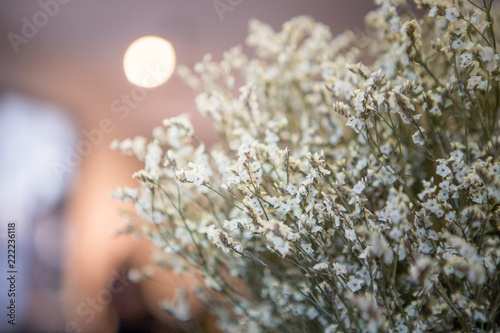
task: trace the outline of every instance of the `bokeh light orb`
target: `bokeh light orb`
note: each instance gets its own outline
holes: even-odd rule
[[[159,86],[167,81],[171,76],[175,68],[176,58],[174,49],[170,42],[160,37],[154,36],[145,36],[136,40],[129,46],[124,55],[123,64],[124,71],[128,81],[137,86],[145,88],[153,88]]]

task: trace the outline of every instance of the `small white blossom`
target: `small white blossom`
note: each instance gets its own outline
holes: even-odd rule
[[[248,143],[244,142],[240,147],[238,151],[238,153],[240,156],[243,155],[250,153],[251,149],[250,151],[250,145],[249,147]]]
[[[463,40],[461,38],[457,38],[457,39],[453,41],[452,46],[453,49],[462,49],[464,44]]]
[[[391,153],[392,149],[391,145],[387,142],[388,143],[383,144],[380,149],[383,154],[388,155]]]
[[[460,13],[457,8],[453,7],[451,7],[446,10],[446,14],[445,16],[448,21],[453,22],[459,17],[460,17]]]
[[[462,67],[469,67],[467,66],[471,65],[473,56],[472,53],[468,52],[461,54],[460,57],[461,60],[460,65]]]
[[[347,274],[347,270],[346,266],[339,263],[335,263],[334,262],[333,267],[335,274],[340,275],[345,275]]]
[[[361,288],[363,281],[359,279],[352,276],[351,276],[347,284],[349,288],[352,292],[355,292],[361,289]]]
[[[328,268],[328,263],[326,262],[321,262],[323,263],[319,263],[313,266],[313,269],[316,270],[327,270]]]
[[[360,181],[354,186],[353,191],[357,194],[358,194],[362,193],[365,188],[365,185],[363,181]]]
[[[447,166],[443,164],[441,164],[437,166],[436,173],[442,177],[444,177],[443,178],[447,176],[451,173],[451,169]]]
[[[430,210],[433,214],[434,213],[439,209],[439,205],[436,199],[430,199],[432,200],[428,200],[425,204],[425,207]]]
[[[345,235],[348,240],[353,241],[356,239],[356,234],[354,230],[352,229],[345,229]]]
[[[416,131],[412,136],[412,138],[413,142],[420,145],[424,145],[425,143],[425,141],[421,134],[422,131]],[[421,130],[423,129],[422,127]]]
[[[309,319],[312,320],[319,316],[319,311],[315,308],[314,307],[310,307],[307,312],[306,314]]]

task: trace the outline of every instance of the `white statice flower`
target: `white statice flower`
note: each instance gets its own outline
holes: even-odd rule
[[[495,58],[495,51],[492,47],[486,46],[482,46],[480,49],[479,54],[481,58],[482,61],[487,63],[492,62]]]
[[[159,172],[160,163],[161,163],[163,155],[163,151],[159,145],[155,142],[151,142],[147,147],[146,150],[145,161],[144,159],[145,165],[145,170],[155,174]]]
[[[431,114],[436,116],[440,116],[442,115],[442,111],[440,107],[438,106],[440,105],[436,105],[432,107],[429,111],[430,114],[431,112]]]
[[[242,252],[242,248],[241,244],[235,241],[229,236],[227,232],[222,231],[218,229],[213,225],[211,225],[202,229],[202,232],[206,234],[208,239],[213,241],[213,243],[225,253],[229,253],[231,250],[235,252],[238,257]]]
[[[341,172],[336,174],[336,180],[339,185],[345,185],[346,182],[345,181],[346,178],[345,173]]]
[[[352,292],[356,292],[361,289],[361,287],[363,283],[363,281],[353,276],[351,276],[348,281],[347,285]]]
[[[133,139],[126,139],[122,141],[113,140],[109,147],[114,150],[118,150],[125,154],[130,155],[136,155],[139,160],[143,160],[145,153],[145,149],[147,142],[146,137],[138,136]]]
[[[495,175],[500,176],[500,164],[498,163],[494,164],[489,167],[489,172],[493,175]]]
[[[227,183],[228,185],[235,184],[239,184],[241,180],[241,179],[234,169],[230,168],[227,171]]]
[[[448,181],[441,181],[443,182],[439,183],[439,187],[443,189],[445,191],[449,191],[450,189],[450,182]],[[448,175],[446,174],[444,177],[445,177]]]
[[[445,210],[443,208],[439,208],[435,213],[435,215],[439,218],[443,217],[445,213]],[[442,199],[446,199],[447,197],[447,195],[446,195],[442,197],[444,198]]]
[[[446,14],[445,16],[448,21],[453,22],[458,18],[460,17],[460,13],[458,9],[455,7],[451,7],[446,10]]]
[[[346,227],[345,232],[345,236],[348,240],[353,241],[356,239],[356,234],[354,230],[352,229],[347,229]]]
[[[445,216],[445,218],[448,222],[452,222],[455,221],[456,216],[454,212],[452,211],[448,212]]]
[[[325,328],[324,333],[333,333],[338,332],[338,325],[334,324],[333,324],[329,325],[329,326]]]
[[[471,90],[478,89],[485,89],[485,80],[484,82],[482,76],[478,75],[476,75],[470,77],[467,82],[467,89]]]
[[[238,150],[239,157],[240,156],[246,155],[251,153],[251,149],[248,143],[244,142],[240,147]]]
[[[353,116],[351,116],[346,124],[346,126],[348,126],[352,128],[356,133],[359,133],[364,126],[365,124],[363,121]]]
[[[316,270],[320,271],[321,270],[327,270],[328,268],[328,263],[326,262],[321,262],[323,263],[319,263],[313,266],[313,269]]]
[[[431,199],[426,202],[425,202],[424,206],[430,211],[433,213],[435,213],[439,208],[439,204],[437,200],[435,199]]]
[[[418,247],[418,251],[421,253],[427,254],[432,252],[433,250],[433,249],[432,245],[428,242],[422,242]]]
[[[471,65],[472,64],[473,54],[470,52],[464,52],[466,53],[462,53],[460,56],[461,61],[460,64],[461,67],[467,67]]]
[[[389,155],[392,151],[392,145],[391,147],[390,143],[387,142],[383,144],[380,148],[382,153],[386,155]]]
[[[485,63],[485,66],[488,71],[493,72],[494,72],[498,65],[499,58],[492,47],[482,47],[480,51],[481,60]]]
[[[195,99],[196,105],[201,114],[206,115],[210,117],[216,121],[222,121],[222,116],[221,112],[223,107],[221,99],[218,95],[214,93],[210,94],[203,92],[198,95]]]
[[[435,260],[434,262],[429,255],[421,255],[417,260],[411,267],[409,272],[410,274],[410,279],[415,283],[419,283],[421,284],[427,282],[436,266]]]
[[[413,142],[419,145],[424,145],[425,143],[425,139],[422,135],[423,131],[425,131],[426,130],[421,127],[420,126],[420,130],[416,131],[412,136],[412,138]]]
[[[231,231],[238,229],[238,226],[240,222],[237,219],[233,219],[229,221],[226,220],[223,225]]]
[[[323,177],[329,175],[331,172],[324,167],[324,163],[321,159],[321,155],[317,154],[317,153],[313,155],[309,153],[306,156],[309,162],[313,169],[313,176],[318,176]]]
[[[188,165],[191,169],[187,171],[183,169],[176,170],[175,175],[179,182],[184,183],[192,183],[200,187],[203,183],[208,182],[208,176],[209,172],[204,166],[195,164],[190,162]]]
[[[460,150],[455,150],[451,152],[450,155],[453,160],[458,163],[459,162],[461,162],[464,156],[464,153]]]
[[[385,238],[376,233],[372,233],[370,236],[371,242],[371,246],[370,251],[373,256],[380,258],[382,258],[382,260],[385,264],[389,264],[393,262],[394,256],[394,251]]]
[[[187,182],[186,173],[183,168],[180,169],[175,172],[175,174],[176,178],[182,183]]]
[[[421,28],[417,20],[412,20],[405,22],[402,26],[400,30],[401,33],[405,39],[408,39],[414,42],[418,41],[417,45],[418,44],[420,43],[421,35]]]
[[[192,124],[189,119],[186,115],[181,115],[181,116],[169,118],[163,121],[163,125],[168,128],[176,128],[180,130],[182,130],[182,134],[187,136],[191,136],[195,133],[194,132]]]
[[[307,311],[306,314],[309,319],[312,320],[319,316],[320,312],[315,308],[314,307],[310,307]]]
[[[443,164],[441,164],[437,166],[436,171],[437,174],[444,178],[448,176],[451,172],[451,169],[447,166]]]
[[[276,220],[272,220],[264,226],[262,231],[266,236],[267,240],[271,242],[274,249],[278,251],[283,257],[287,255],[290,251],[290,241],[296,241],[299,237],[299,235],[293,232],[288,226],[281,222]]]
[[[314,251],[312,247],[312,244],[308,243],[303,243],[302,242],[301,247],[306,253],[310,255],[314,253]]]
[[[452,44],[452,48],[454,49],[458,49],[458,50],[463,48],[464,44],[463,40],[460,38],[458,38],[454,40]]]
[[[396,328],[396,332],[399,333],[408,333],[410,332],[408,328],[404,323],[400,323]]]
[[[340,275],[346,275],[348,273],[347,268],[345,265],[339,263],[335,263],[334,262],[333,267],[335,274]]]
[[[157,179],[158,175],[159,174],[149,172],[145,170],[141,170],[137,172],[136,171],[133,175],[133,178],[137,179],[142,182],[145,183],[155,183]]]
[[[397,241],[399,241],[403,235],[403,231],[399,228],[398,227],[393,227],[389,233],[389,237]]]
[[[435,18],[438,13],[439,9],[437,6],[432,6],[432,7],[429,12],[428,15],[428,16],[433,18],[434,16]]]
[[[356,166],[356,169],[361,170],[365,168],[368,164],[366,160],[359,160]]]
[[[365,183],[362,181],[360,181],[354,186],[353,191],[357,194],[361,194],[365,188]]]
[[[166,167],[171,165],[172,167],[173,165],[174,169],[177,162],[177,157],[175,152],[170,149],[166,151],[166,158],[164,163],[163,166]]]

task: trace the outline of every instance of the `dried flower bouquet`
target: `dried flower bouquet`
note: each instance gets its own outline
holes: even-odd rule
[[[489,332],[500,329],[500,227],[499,222],[500,176],[499,152],[500,58],[497,45],[495,18],[500,14],[493,1],[415,0],[424,13],[414,14],[411,6],[402,0],[377,0],[378,8],[366,16],[367,33],[346,32],[334,38],[326,26],[304,16],[287,21],[279,33],[261,22],[251,21],[247,43],[255,55],[249,58],[238,48],[230,49],[219,63],[207,55],[192,71],[182,66],[179,72],[198,93],[195,101],[200,112],[213,120],[222,142],[209,148],[198,140],[186,115],[170,118],[154,130],[151,142],[141,137],[113,143],[114,148],[144,160],[145,168],[134,175],[141,183],[138,189],[122,188],[113,192],[117,199],[133,202],[144,221],[138,231],[171,256],[157,261],[178,272],[193,272],[202,276],[198,292],[217,318],[219,327],[226,332],[422,332],[426,331]],[[172,303],[169,310],[185,319],[190,308]]]

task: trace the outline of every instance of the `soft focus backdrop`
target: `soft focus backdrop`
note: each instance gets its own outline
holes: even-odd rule
[[[165,273],[163,285],[144,285],[138,289],[129,282],[121,269],[145,264],[149,255],[148,246],[127,236],[116,238],[113,234],[120,228],[121,219],[117,212],[119,207],[106,194],[113,187],[135,184],[130,175],[140,167],[133,160],[108,150],[109,143],[114,139],[147,134],[165,118],[183,113],[190,114],[199,136],[210,141],[215,140],[209,123],[196,114],[193,92],[175,75],[161,87],[148,90],[143,100],[127,102],[134,88],[125,78],[122,65],[124,52],[135,39],[147,35],[159,36],[171,41],[176,53],[178,63],[191,67],[207,53],[211,53],[216,61],[230,47],[244,44],[249,19],[256,18],[279,29],[283,22],[296,15],[308,15],[330,26],[334,35],[348,29],[363,29],[363,17],[373,6],[369,0],[273,0],[136,1],[56,0],[24,1],[4,1],[0,6],[0,151],[0,209],[2,270],[6,260],[6,223],[16,220],[18,232],[17,263],[19,269],[16,328],[25,332],[58,331],[108,332],[113,331],[160,331],[173,324],[157,312],[158,299],[150,297],[163,288],[168,297],[168,280],[176,278]],[[80,157],[71,155],[88,133],[97,133],[106,117],[110,123]],[[112,109],[128,104],[129,115],[121,120]],[[2,309],[0,331],[11,329]],[[3,310],[7,285],[0,283],[0,301]],[[63,161],[73,158],[70,167]],[[113,302],[107,298],[112,293]]]

